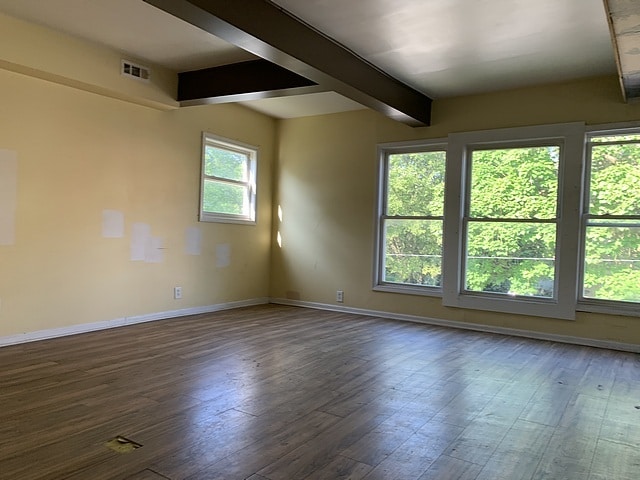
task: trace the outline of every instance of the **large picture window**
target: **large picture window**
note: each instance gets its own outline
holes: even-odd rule
[[[256,148],[204,133],[202,151],[202,174],[200,220],[236,223],[255,223],[256,215],[256,170],[257,152]]]
[[[591,127],[590,133],[581,122],[450,134],[446,140],[380,145],[380,177],[374,290],[441,296],[445,306],[574,320],[577,310],[640,316],[640,128],[611,128]]]
[[[628,302],[637,308],[640,301],[640,133],[636,131],[592,134],[588,136],[587,168],[583,221],[583,258],[581,300],[596,304],[609,305],[613,302]]]

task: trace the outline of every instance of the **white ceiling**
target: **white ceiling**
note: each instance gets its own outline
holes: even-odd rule
[[[464,95],[616,73],[615,57],[602,0],[274,0],[277,4],[391,75],[433,98]],[[256,58],[250,54],[139,0],[0,0],[0,11],[113,48],[137,59],[179,71],[192,70]],[[323,93],[295,97],[273,98],[243,103],[279,118],[286,118],[362,108],[359,104],[333,93]]]

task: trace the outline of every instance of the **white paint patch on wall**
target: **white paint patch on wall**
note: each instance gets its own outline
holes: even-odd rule
[[[120,238],[124,237],[124,215],[121,211],[105,209],[102,213],[102,236],[105,238]]]
[[[200,227],[187,227],[185,235],[185,253],[188,255],[201,255],[201,251],[202,235]]]
[[[162,263],[164,260],[164,243],[163,238],[159,237],[150,237],[149,241],[146,248],[145,255],[145,262],[150,263]]]
[[[223,268],[228,267],[231,263],[231,244],[217,244],[216,247],[216,267]]]
[[[130,247],[130,259],[133,261],[143,261],[147,263],[162,263],[164,260],[164,241],[162,237],[155,237],[151,235],[151,225],[144,223],[138,222],[133,224]]]
[[[132,230],[130,248],[130,260],[135,261],[145,261],[147,246],[151,240],[151,229],[150,225],[143,223],[133,223]]]
[[[17,152],[9,150],[0,149],[0,246],[6,246],[15,244],[15,220],[17,204]]]

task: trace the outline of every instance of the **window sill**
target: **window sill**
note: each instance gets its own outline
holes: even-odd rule
[[[640,304],[626,303],[620,303],[612,304],[608,302],[586,301],[580,301],[577,306],[577,311],[591,313],[599,313],[604,314],[625,316],[640,317]]]
[[[256,225],[257,221],[249,218],[230,215],[216,214],[206,213],[202,213],[199,218],[199,222],[214,223],[226,223],[233,224],[252,225]]]
[[[373,291],[392,293],[415,295],[442,298],[442,289],[435,287],[423,287],[415,285],[410,285],[387,283],[375,285]]]

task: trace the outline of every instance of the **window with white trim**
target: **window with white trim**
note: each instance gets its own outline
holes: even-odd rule
[[[469,148],[468,179],[463,226],[464,243],[463,290],[467,292],[478,292],[500,295],[547,298],[554,298],[556,271],[555,265],[558,218],[558,174],[561,151],[561,143],[557,142],[542,142],[538,145]]]
[[[640,130],[595,132],[587,135],[587,168],[583,209],[582,235],[583,259],[581,274],[581,302],[598,306],[614,306],[638,309],[640,302]]]
[[[451,134],[446,141],[380,145],[380,179],[374,288],[378,290],[441,296],[446,306],[570,319],[575,317],[576,306],[583,154],[584,150],[584,125],[578,123]]]
[[[414,293],[441,292],[442,272],[442,252],[446,151],[442,143],[416,145],[388,145],[380,147],[381,179],[380,212],[378,231],[378,241],[380,253],[376,267],[375,289],[393,291],[398,286],[404,288],[419,287]]]
[[[447,205],[445,210],[444,287],[443,304],[449,306],[568,319],[576,318],[579,214],[584,134],[584,124],[563,124],[455,134],[449,136],[448,156]]]
[[[566,319],[574,319],[576,310],[640,316],[640,128],[591,127],[588,134],[583,123],[573,123],[451,134],[445,141],[384,144],[379,146],[380,160],[374,290],[441,296],[446,306]]]
[[[256,220],[256,168],[258,149],[255,147],[212,135],[203,132],[202,141],[201,192],[200,201],[200,221],[255,224]]]

